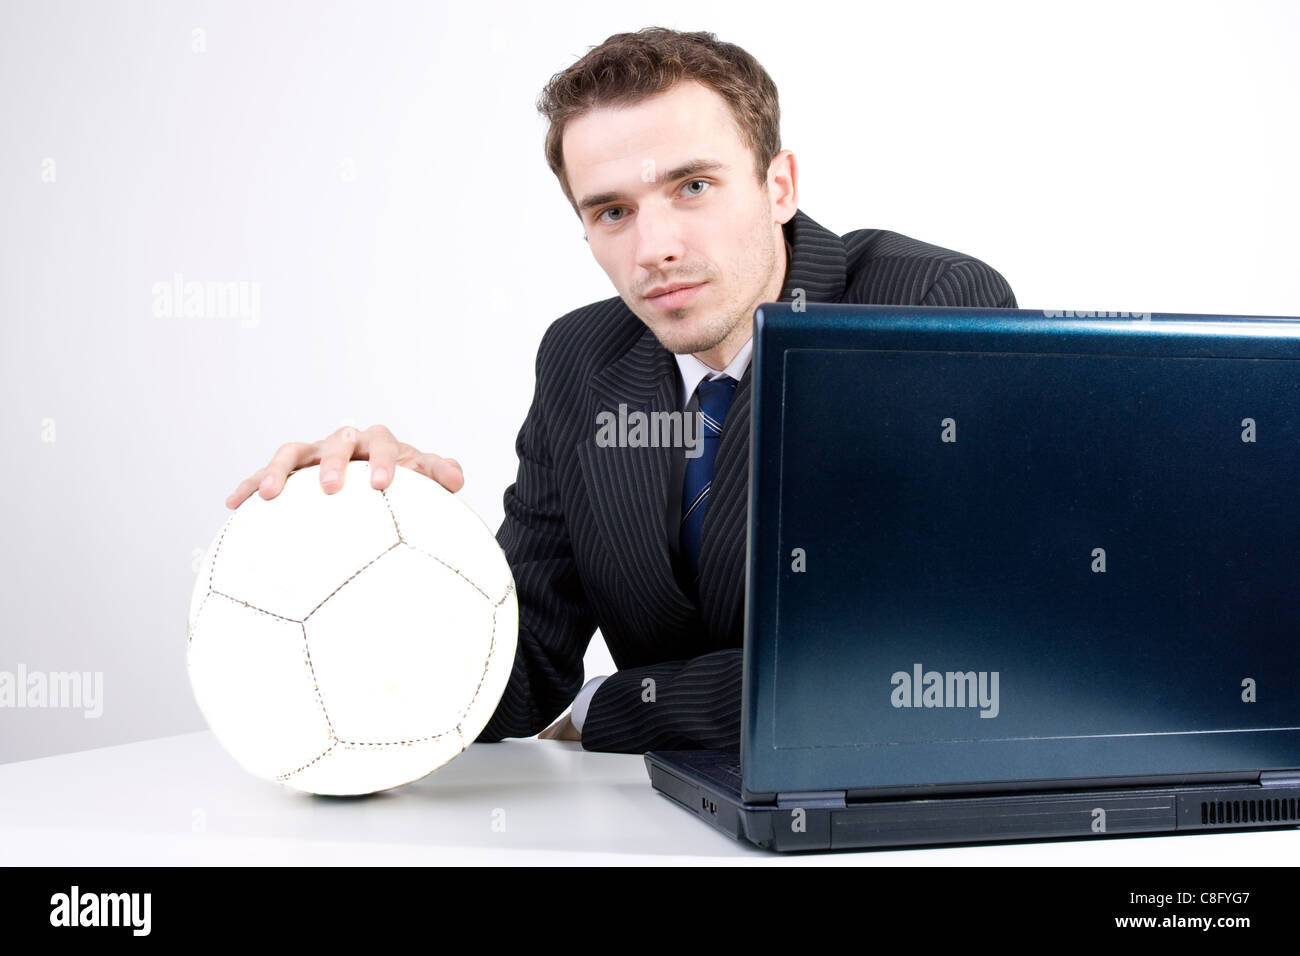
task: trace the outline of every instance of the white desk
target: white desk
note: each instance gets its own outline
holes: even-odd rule
[[[326,798],[297,793],[248,775],[224,752],[208,731],[0,766],[0,865],[108,866],[198,864],[579,864],[962,865],[1293,865],[1300,856],[1300,830],[929,849],[783,856],[733,841],[651,789],[641,755],[587,753],[576,743],[534,739],[475,745],[435,774],[395,790],[363,798]],[[504,820],[504,829],[493,830],[493,819]]]

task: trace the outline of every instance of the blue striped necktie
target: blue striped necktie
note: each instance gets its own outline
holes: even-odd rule
[[[724,377],[716,380],[702,379],[697,386],[699,405],[701,453],[692,459],[688,457],[684,476],[680,534],[681,546],[695,579],[699,578],[699,557],[702,530],[715,458],[723,426],[737,383],[735,379]]]

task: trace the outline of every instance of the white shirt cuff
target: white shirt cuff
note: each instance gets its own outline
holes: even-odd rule
[[[590,679],[578,693],[571,707],[570,719],[576,729],[581,734],[591,700],[599,686],[606,680],[609,675],[603,675]]]

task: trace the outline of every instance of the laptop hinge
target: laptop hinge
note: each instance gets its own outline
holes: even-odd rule
[[[1300,770],[1287,770],[1283,771],[1264,771],[1260,773],[1259,782],[1260,786],[1271,786],[1300,787]]]
[[[777,797],[777,806],[781,809],[804,808],[846,808],[846,793],[843,789],[838,791],[778,792]]]

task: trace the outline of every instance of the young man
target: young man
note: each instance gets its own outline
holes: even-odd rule
[[[504,497],[505,518],[497,534],[515,579],[520,612],[518,646],[510,683],[479,741],[536,735],[571,704],[573,714],[542,734],[582,740],[585,749],[636,753],[657,748],[737,747],[739,735],[747,506],[750,360],[753,313],[762,301],[795,301],[1017,307],[1006,280],[979,260],[882,230],[859,230],[838,237],[798,210],[796,158],[780,148],[778,92],[763,68],[747,53],[710,35],[649,28],[612,37],[550,81],[538,105],[550,122],[545,147],[548,162],[583,225],[590,248],[619,295],[573,311],[551,324],[538,347],[535,395],[516,442],[520,470]],[[226,502],[234,507],[256,488],[273,498],[290,470],[321,462],[322,486],[332,493],[348,459],[370,458],[373,486],[386,488],[394,465],[413,467],[455,491],[464,483],[457,463],[398,442],[382,425],[359,432],[345,428],[319,443],[286,445]],[[697,414],[704,426],[695,448],[600,440],[602,419],[636,412]],[[598,626],[619,670],[583,684],[583,655]]]

